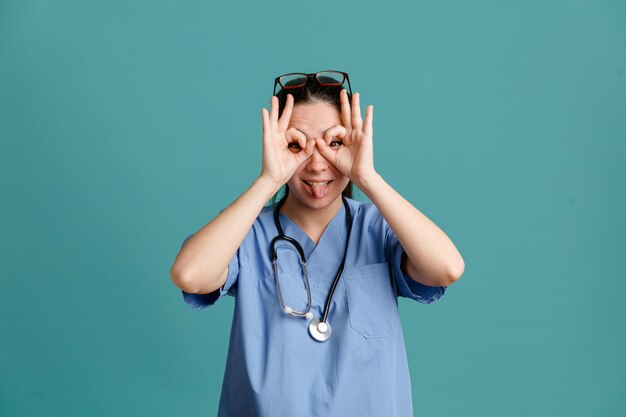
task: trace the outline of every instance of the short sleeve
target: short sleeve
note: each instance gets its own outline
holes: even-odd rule
[[[237,284],[237,279],[239,271],[239,248],[233,256],[228,266],[228,276],[223,286],[219,289],[207,294],[202,294],[188,293],[181,289],[183,299],[191,308],[198,309],[203,309],[214,304],[218,299],[227,294],[232,296],[236,295]],[[193,236],[193,234],[187,237],[183,242],[182,247],[189,238]]]
[[[385,254],[390,266],[391,274],[396,286],[396,295],[412,299],[425,304],[430,304],[436,301],[443,296],[448,286],[435,287],[429,286],[415,281],[408,276],[404,274],[401,268],[402,261],[402,257],[406,255],[404,250],[395,234],[383,217],[385,240]]]

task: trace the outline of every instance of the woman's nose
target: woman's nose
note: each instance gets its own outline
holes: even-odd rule
[[[316,171],[322,171],[328,169],[328,162],[321,154],[318,149],[316,144],[313,150],[313,152],[310,158],[308,158],[308,162],[307,167],[308,165],[309,170]]]

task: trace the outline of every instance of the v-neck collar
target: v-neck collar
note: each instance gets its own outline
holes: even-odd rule
[[[316,249],[325,247],[330,244],[334,247],[340,248],[341,256],[343,253],[347,230],[347,225],[345,207],[342,201],[339,211],[335,214],[323,232],[317,244],[306,234],[303,229],[282,212],[279,212],[279,218],[285,234],[297,240],[302,247],[305,255],[307,263],[315,253],[320,252]]]

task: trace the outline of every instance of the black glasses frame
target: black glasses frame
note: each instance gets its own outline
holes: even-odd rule
[[[287,73],[275,78],[274,88],[273,91],[273,95],[276,95],[276,86],[280,85],[281,89],[287,89],[300,88],[304,86],[307,82],[309,78],[313,78],[318,84],[324,86],[343,85],[346,80],[348,82],[349,96],[350,97],[352,96],[352,92],[349,77],[347,73],[345,72],[334,70],[325,70],[320,72],[305,74],[307,73]],[[342,74],[343,78],[340,84],[334,83],[323,82],[318,78],[318,74],[324,73],[331,72],[335,73]],[[305,81],[301,84],[288,86],[284,86],[281,81],[282,77],[288,76],[289,75],[301,75],[306,77]]]

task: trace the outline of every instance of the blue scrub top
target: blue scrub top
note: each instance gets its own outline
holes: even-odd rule
[[[347,199],[354,220],[344,271],[335,290],[329,312],[328,321],[332,327],[332,336],[325,342],[317,342],[308,333],[308,319],[291,317],[283,312],[279,303],[271,259],[270,242],[278,234],[273,217],[274,205],[264,207],[229,264],[228,276],[223,288],[208,294],[193,294],[182,291],[184,301],[193,308],[202,309],[212,305],[225,294],[236,297],[227,359],[218,413],[218,417],[251,416],[335,416],[350,417],[383,416],[412,417],[411,385],[403,335],[397,307],[397,296],[403,296],[428,305],[444,295],[446,287],[432,287],[415,282],[401,271],[401,258],[404,251],[397,238],[374,204]],[[280,221],[286,235],[296,239],[305,250],[312,297],[311,310],[316,318],[321,318],[329,290],[343,256],[347,231],[344,205],[331,221],[316,245],[299,226],[280,212]],[[307,293],[297,251],[291,244],[282,241],[277,245],[280,283],[285,304],[301,312],[307,306]]]

